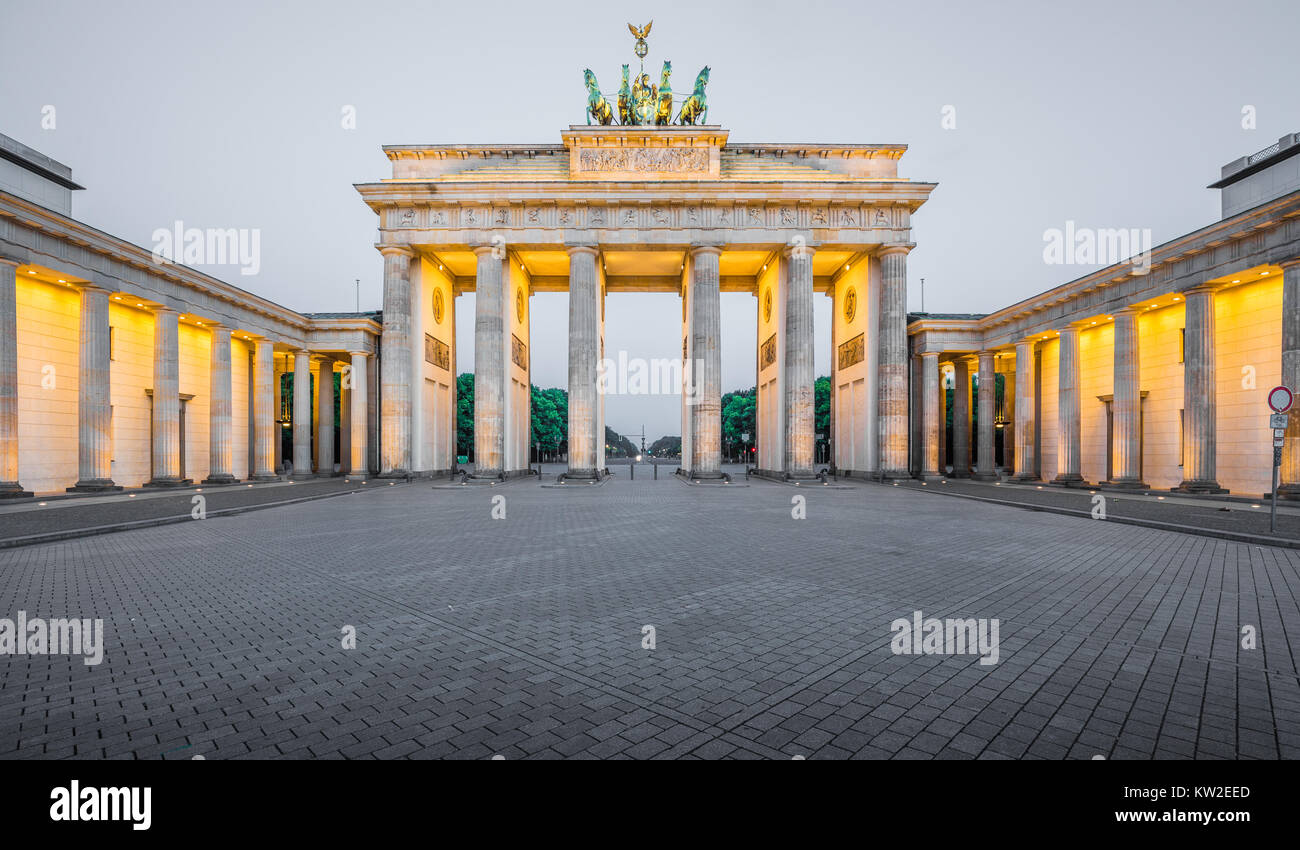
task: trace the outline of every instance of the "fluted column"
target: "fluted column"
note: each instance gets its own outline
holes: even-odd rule
[[[1013,475],[1016,480],[1033,480],[1035,476],[1035,435],[1037,424],[1035,420],[1035,353],[1033,340],[1023,340],[1016,343],[1015,408],[1014,415],[1014,443],[1015,447]]]
[[[1080,327],[1075,323],[1060,330],[1058,354],[1058,410],[1057,475],[1052,482],[1064,485],[1078,485],[1084,482],[1081,472],[1082,456],[1081,390],[1079,340]]]
[[[569,259],[568,439],[568,456],[567,477],[593,478],[598,476],[598,441],[604,437],[597,434],[599,341],[600,289],[597,271],[597,251],[590,247],[572,247],[568,249]]]
[[[380,249],[384,259],[383,328],[381,339],[381,471],[382,477],[405,477],[411,468],[412,398],[412,363],[410,270],[414,254],[410,249],[400,246],[386,246]]]
[[[978,355],[979,381],[978,386],[978,437],[976,478],[980,480],[996,480],[994,435],[995,431],[995,392],[996,388],[995,355],[994,351],[981,351]]]
[[[87,285],[80,288],[79,378],[78,395],[78,480],[75,486],[68,488],[69,492],[91,492],[122,489],[111,480],[112,443],[111,438],[110,358],[109,300],[107,291],[95,286]]]
[[[253,381],[253,474],[251,480],[260,481],[275,480],[279,477],[275,465],[275,445],[280,439],[280,426],[277,422],[279,406],[274,385],[276,381],[274,366],[274,342],[260,338],[254,344]]]
[[[947,444],[948,429],[947,420],[947,412],[948,406],[945,379],[945,370],[940,367],[938,378],[939,382],[938,391],[938,425],[939,429],[938,444],[938,470],[941,476],[946,475],[946,469],[949,462]]]
[[[1282,347],[1281,355],[1281,384],[1296,392],[1300,392],[1300,257],[1280,262],[1283,272]],[[1279,473],[1279,495],[1289,498],[1300,498],[1300,407],[1294,406],[1290,409]]]
[[[504,472],[505,444],[505,404],[506,370],[505,352],[506,302],[503,289],[503,258],[498,256],[496,247],[478,247],[475,252],[477,258],[476,285],[474,428],[475,459],[475,478],[497,478]]]
[[[309,351],[297,349],[294,354],[293,410],[292,419],[293,441],[293,477],[311,477],[312,470],[312,400]]]
[[[338,455],[337,460],[340,474],[351,474],[351,395],[352,391],[350,374],[351,370],[350,363],[345,362],[340,371],[338,410]]]
[[[793,478],[811,478],[814,472],[815,422],[813,312],[813,249],[803,246],[786,249],[788,274],[785,292],[785,344],[784,348],[786,431],[784,465],[787,476]],[[720,424],[720,413],[712,418]],[[713,267],[716,281],[717,258]],[[713,297],[717,298],[715,287]]]
[[[272,368],[271,372],[273,403],[272,411],[273,435],[272,441],[273,457],[272,470],[277,473],[283,468],[283,456],[282,427],[278,420],[280,420],[283,401],[282,396],[282,380],[284,372],[280,371],[278,361],[272,349]]]
[[[155,309],[152,431],[152,453],[153,475],[147,486],[174,486],[190,482],[181,480],[180,435],[179,362],[179,345],[178,312],[165,308]]]
[[[214,324],[210,329],[210,364],[209,368],[210,386],[209,409],[209,474],[203,483],[208,484],[232,483],[236,481],[233,471],[232,373],[231,364],[231,329]]]
[[[350,374],[352,386],[351,390],[350,449],[351,453],[350,472],[355,475],[368,475],[368,416],[367,353],[354,350],[351,354],[352,369]]]
[[[1137,321],[1139,311],[1133,308],[1125,308],[1115,314],[1114,352],[1113,436],[1112,485],[1130,488],[1142,488],[1146,486],[1141,480],[1141,426],[1139,348]]]
[[[1216,428],[1217,411],[1214,288],[1202,286],[1190,289],[1185,294],[1184,369],[1184,479],[1178,487],[1185,491],[1199,493],[1221,493],[1226,491],[1217,483],[1216,462],[1217,447]]]
[[[335,426],[334,403],[333,358],[326,356],[319,361],[317,377],[317,453],[318,463],[317,474],[321,476],[332,476],[334,472],[334,430]]]
[[[939,369],[939,352],[921,352],[922,431],[921,474],[923,479],[932,480],[940,478],[940,444],[942,432],[941,412],[942,408],[941,396],[942,392]]]
[[[15,498],[32,496],[19,484],[18,449],[18,373],[17,354],[16,261],[0,257],[0,498]]]
[[[962,357],[954,361],[953,439],[953,467],[952,478],[970,478],[970,416],[971,384],[969,370],[969,358]]]
[[[908,476],[908,399],[907,382],[908,360],[906,325],[907,272],[906,263],[910,245],[884,246],[878,255],[881,274],[878,334],[878,438],[880,471],[882,478],[904,478]]]

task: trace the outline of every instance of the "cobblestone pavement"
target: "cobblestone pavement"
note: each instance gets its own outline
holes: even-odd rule
[[[0,616],[103,618],[107,656],[98,667],[69,656],[0,656],[0,758],[456,758],[599,757],[662,758],[1293,758],[1300,757],[1299,552],[1017,509],[873,484],[796,488],[776,483],[707,487],[621,471],[603,487],[543,488],[532,478],[500,486],[437,490],[425,481],[250,513],[0,551]],[[894,655],[890,623],[917,610],[927,617],[998,618],[1000,662],[986,667],[975,655]],[[1256,628],[1258,649],[1241,649],[1243,625]],[[341,649],[344,626],[356,627],[356,649]],[[791,518],[794,496],[806,499],[807,519]],[[656,649],[642,648],[645,625],[655,627]],[[504,496],[505,519],[491,518],[496,496]]]

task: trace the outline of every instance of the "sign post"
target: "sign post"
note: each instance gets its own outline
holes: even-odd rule
[[[1270,518],[1270,533],[1276,533],[1277,494],[1280,468],[1285,440],[1285,431],[1289,417],[1287,413],[1293,402],[1293,395],[1290,389],[1284,386],[1277,386],[1268,392],[1268,405],[1274,411],[1270,418],[1270,426],[1273,430],[1273,458]]]

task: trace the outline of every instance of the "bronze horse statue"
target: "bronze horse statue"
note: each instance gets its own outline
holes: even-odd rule
[[[709,80],[710,68],[706,65],[700,72],[696,79],[693,94],[687,98],[683,103],[677,119],[677,124],[686,125],[704,124],[707,113],[707,102],[705,92],[705,88]]]
[[[673,103],[669,80],[671,72],[671,61],[665,60],[661,74],[661,81],[658,88],[658,97],[654,123],[658,125],[668,125],[672,123],[672,111]]]
[[[595,75],[590,69],[585,69],[584,74],[585,83],[589,93],[587,105],[588,123],[594,118],[599,125],[610,125],[613,121],[613,110],[608,102],[600,92]]]

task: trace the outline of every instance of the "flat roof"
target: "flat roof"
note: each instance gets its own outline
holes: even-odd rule
[[[72,190],[80,190],[85,188],[72,181],[70,167],[3,134],[0,134],[0,158],[10,161],[59,185]]]

